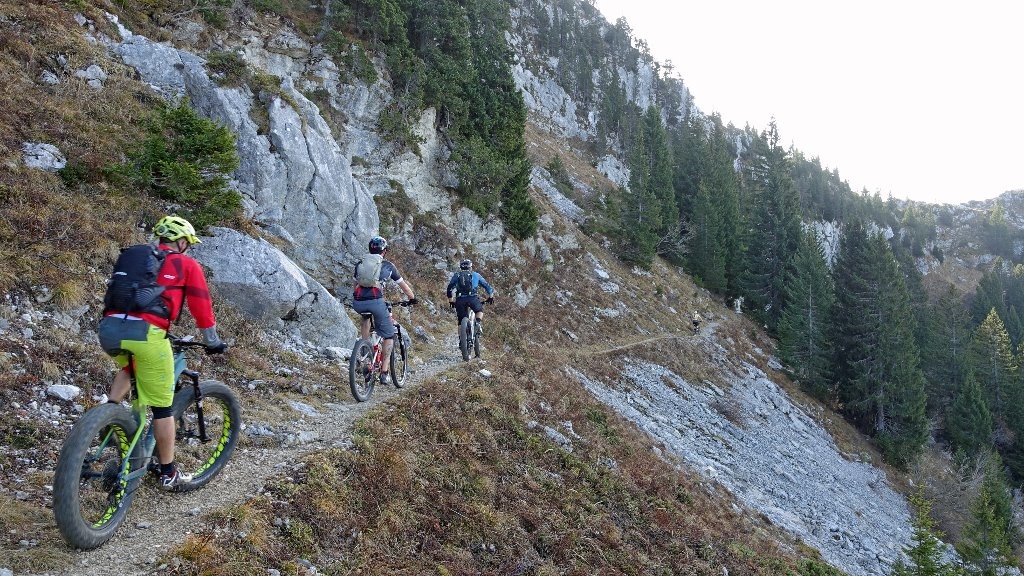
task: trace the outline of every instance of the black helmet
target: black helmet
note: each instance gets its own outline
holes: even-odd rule
[[[467,259],[465,259],[460,262],[460,266],[459,264],[461,270],[469,270],[471,269],[473,264],[471,260]]]
[[[383,237],[375,236],[369,240],[368,247],[370,253],[377,254],[383,253],[387,248],[387,241]]]

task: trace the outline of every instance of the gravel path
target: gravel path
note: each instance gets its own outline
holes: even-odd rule
[[[284,475],[307,454],[327,448],[350,445],[354,421],[379,404],[401,393],[397,388],[377,386],[371,399],[363,403],[348,402],[343,404],[329,403],[318,409],[316,416],[305,416],[300,419],[302,432],[315,434],[315,440],[291,446],[273,445],[259,445],[244,434],[236,452],[221,474],[203,489],[191,493],[171,494],[159,492],[150,481],[140,487],[125,521],[113,539],[97,549],[73,555],[75,563],[56,571],[40,573],[34,576],[77,575],[104,576],[128,576],[152,574],[160,571],[159,558],[183,541],[204,514],[229,505],[242,502],[260,492],[270,477]],[[439,354],[422,362],[410,361],[409,383],[404,390],[459,362],[457,343],[446,342],[440,346],[431,346]]]

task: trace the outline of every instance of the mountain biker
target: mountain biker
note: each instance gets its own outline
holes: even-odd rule
[[[137,391],[140,401],[152,409],[156,451],[160,465],[158,487],[162,490],[172,490],[191,481],[191,475],[184,472],[174,463],[175,447],[175,424],[172,414],[174,386],[174,359],[167,331],[171,322],[177,319],[186,303],[210,353],[223,353],[227,347],[217,335],[211,299],[204,273],[198,262],[185,254],[189,247],[200,242],[191,223],[180,217],[171,214],[160,219],[153,229],[159,250],[166,252],[155,281],[164,288],[159,297],[164,306],[126,314],[124,310],[106,309],[98,328],[99,341],[104,351],[111,355],[120,368],[115,377],[109,395],[109,403],[120,403],[130,390],[131,376],[128,361],[133,363]]]
[[[354,284],[352,309],[361,314],[372,314],[377,333],[383,340],[383,358],[390,358],[396,332],[384,299],[383,286],[390,280],[394,280],[407,297],[409,304],[417,304],[412,287],[402,277],[393,263],[385,259],[381,264],[379,276],[379,287],[371,288]],[[375,236],[368,242],[369,254],[386,254],[389,245],[383,237]],[[368,339],[370,335],[370,323],[368,319],[361,324],[361,338]],[[382,383],[387,381],[390,362],[384,362],[380,378]],[[358,263],[354,275],[358,274]]]
[[[694,310],[692,318],[692,325],[694,334],[698,333],[700,325],[702,318],[698,311]]]
[[[473,264],[471,260],[465,259],[460,262],[460,270],[453,275],[447,286],[446,292],[451,307],[456,309],[458,323],[468,314],[468,309],[473,309],[478,331],[482,335],[482,328],[483,306],[478,295],[478,290],[481,286],[487,294],[487,303],[493,303],[495,291],[489,283],[478,273],[472,270]]]

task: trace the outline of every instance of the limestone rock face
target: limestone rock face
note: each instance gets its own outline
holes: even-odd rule
[[[281,333],[288,340],[302,344],[309,343],[318,348],[337,347],[350,348],[357,337],[357,331],[343,304],[335,298],[318,282],[300,268],[283,253],[265,240],[252,238],[227,228],[213,228],[213,237],[204,237],[202,242],[193,248],[194,257],[209,270],[208,281],[216,289],[216,293],[264,328]]]
[[[187,97],[202,115],[222,123],[237,135],[240,166],[232,182],[242,195],[247,215],[285,242],[285,253],[308,272],[326,282],[336,282],[346,278],[349,264],[364,251],[366,243],[379,227],[379,217],[371,195],[363,184],[353,178],[349,163],[317,107],[293,86],[290,77],[282,80],[279,89],[282,96],[267,93],[253,94],[248,87],[220,87],[210,79],[203,60],[196,55],[154,42],[140,35],[130,35],[111,49],[168,99]],[[268,120],[269,128],[264,135],[251,116],[263,113]]]

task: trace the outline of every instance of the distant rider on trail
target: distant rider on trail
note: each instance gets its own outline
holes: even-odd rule
[[[478,295],[478,289],[482,287],[488,296],[486,303],[493,303],[495,291],[489,283],[478,273],[472,270],[473,264],[471,260],[465,259],[460,262],[460,270],[454,274],[447,286],[446,292],[450,306],[456,310],[458,324],[468,313],[468,309],[472,309],[475,313],[476,324],[478,332],[482,335],[482,328],[483,306]]]
[[[408,303],[413,305],[417,302],[412,288],[402,277],[394,264],[382,257],[388,250],[388,242],[380,236],[374,236],[368,243],[369,254],[356,264],[354,274],[355,281],[352,308],[359,314],[372,314],[376,332],[383,340],[383,358],[389,358],[393,347],[396,331],[385,302],[383,288],[389,280],[393,280],[408,298]],[[361,325],[361,338],[368,339],[370,335],[370,322],[367,318]],[[389,377],[389,362],[384,362],[380,376],[381,382],[387,382]],[[366,280],[362,278],[368,274],[372,277]]]

